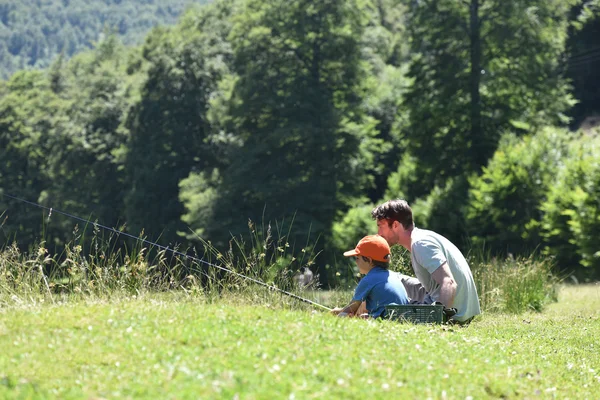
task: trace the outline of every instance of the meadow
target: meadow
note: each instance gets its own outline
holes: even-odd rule
[[[532,311],[521,313],[486,312],[467,327],[428,325],[338,318],[292,302],[278,294],[255,289],[254,297],[231,295],[215,300],[182,291],[133,295],[115,293],[107,297],[87,296],[66,301],[22,300],[0,308],[0,399],[197,398],[261,399],[364,398],[450,399],[513,398],[596,399],[600,383],[600,284],[559,287],[557,302],[548,305],[542,312]],[[339,293],[331,299],[343,299],[346,293]]]

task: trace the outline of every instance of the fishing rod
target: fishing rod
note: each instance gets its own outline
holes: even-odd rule
[[[54,212],[79,221],[116,233],[128,237],[146,244],[151,245],[163,250],[172,252],[173,254],[187,258],[196,262],[205,264],[230,273],[247,280],[272,290],[286,295],[297,300],[304,302],[328,311],[333,310],[330,308],[277,287],[266,283],[254,278],[246,276],[238,272],[225,267],[208,262],[202,259],[197,258],[159,244],[121,231],[74,215],[59,210],[51,207],[47,207],[15,196],[10,195],[0,191],[0,194],[11,199],[33,206],[46,210],[50,215]]]

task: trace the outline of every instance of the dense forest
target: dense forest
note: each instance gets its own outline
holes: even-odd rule
[[[60,54],[69,57],[83,50],[91,48],[108,33],[115,33],[124,44],[132,45],[141,43],[150,29],[158,25],[170,25],[175,23],[182,12],[191,5],[206,3],[208,0],[99,0],[95,1],[81,0],[0,0],[0,78],[6,78],[16,71],[27,68],[46,68]]]
[[[536,255],[553,257],[561,271],[583,278],[600,278],[600,134],[595,129],[578,127],[599,114],[600,1],[570,0],[487,1],[332,0],[219,0],[186,12],[174,27],[155,27],[140,46],[126,46],[116,34],[108,35],[91,50],[69,58],[66,52],[44,70],[20,70],[0,84],[0,192],[68,212],[176,248],[201,250],[206,242],[226,252],[232,242],[253,244],[252,235],[267,235],[289,250],[291,270],[310,265],[325,286],[346,267],[341,253],[376,228],[369,212],[375,203],[392,198],[405,197],[413,207],[417,226],[433,229],[449,237],[468,254],[477,250],[504,256]],[[5,245],[15,240],[24,250],[42,240],[57,252],[66,241],[84,240],[93,228],[4,196],[0,196],[0,236]],[[63,1],[60,7],[76,9],[76,1]]]

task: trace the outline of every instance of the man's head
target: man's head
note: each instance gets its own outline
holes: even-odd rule
[[[410,233],[414,227],[413,217],[411,208],[405,200],[399,199],[395,200],[390,200],[374,208],[371,213],[373,218],[377,221],[379,235],[385,238],[390,245],[396,244],[400,244],[405,247],[410,246],[410,235],[407,242],[406,233]]]
[[[385,268],[389,267],[389,263],[391,258],[391,253],[390,248],[386,240],[382,237],[378,235],[370,235],[362,238],[358,243],[355,249],[344,252],[344,256],[349,257],[354,256],[362,273],[365,273],[364,270],[369,270],[368,266],[378,265]]]

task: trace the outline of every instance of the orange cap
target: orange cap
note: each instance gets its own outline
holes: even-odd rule
[[[382,236],[376,235],[370,235],[362,238],[358,243],[355,249],[344,252],[344,256],[346,257],[359,255],[371,258],[375,261],[385,262],[389,262],[391,253],[390,248],[386,240]]]

